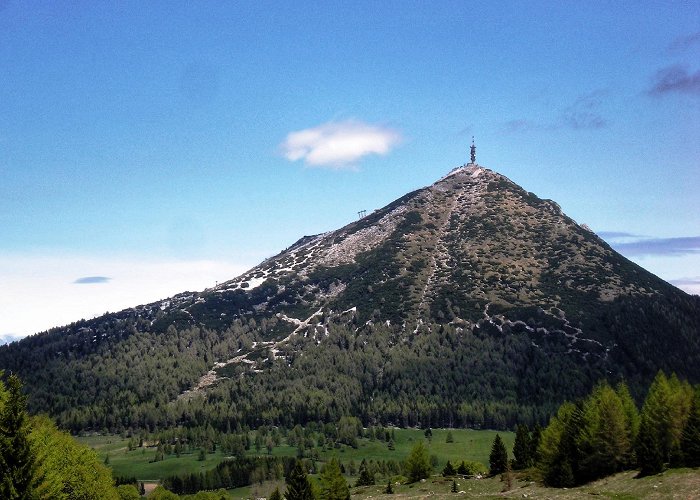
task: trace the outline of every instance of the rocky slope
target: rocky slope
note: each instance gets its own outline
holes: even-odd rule
[[[454,413],[459,406],[507,400],[513,408],[529,407],[537,420],[562,399],[584,393],[601,377],[626,380],[642,387],[659,368],[674,371],[696,382],[700,380],[700,301],[675,288],[618,254],[587,228],[566,217],[555,202],[538,198],[494,171],[472,164],[457,168],[430,186],[414,191],[383,208],[336,231],[306,237],[237,278],[202,292],[180,294],[166,300],[56,329],[0,349],[0,367],[19,371],[35,393],[34,407],[83,422],[80,408],[96,407],[103,413],[107,396],[96,390],[87,396],[46,390],[59,375],[72,387],[93,376],[136,406],[152,399],[181,408],[194,398],[247,398],[241,377],[270,388],[284,378],[305,377],[293,370],[326,370],[327,366],[313,368],[304,354],[336,365],[341,354],[361,364],[375,378],[352,389],[324,388],[319,408],[335,398],[331,392],[345,391],[343,412],[360,414],[365,418],[398,419],[396,412],[385,415],[368,401],[410,398],[423,389],[404,380],[408,376],[438,384],[429,401]],[[485,391],[464,388],[464,377],[493,387]],[[115,365],[113,375],[94,367],[105,360]],[[354,387],[355,367],[339,370]],[[435,374],[433,364],[444,359],[450,370]],[[359,345],[352,352],[351,344],[377,342],[373,352]],[[136,378],[124,372],[135,368],[145,374]],[[158,371],[149,369],[153,357],[160,359]],[[305,413],[301,420],[318,417],[316,409]],[[138,349],[129,359],[118,354]],[[341,353],[332,350],[343,337]],[[489,372],[497,382],[483,382]],[[475,423],[466,416],[460,423]]]

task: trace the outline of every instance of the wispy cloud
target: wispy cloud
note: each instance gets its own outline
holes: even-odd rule
[[[315,127],[289,133],[280,147],[285,157],[291,161],[303,160],[308,166],[334,169],[353,168],[360,159],[368,155],[385,155],[401,142],[401,134],[395,130],[381,125],[373,125],[354,120],[336,122],[328,122]]]
[[[86,277],[81,277],[72,282],[75,284],[99,284],[108,283],[112,278],[101,276],[88,276]]]
[[[547,127],[527,119],[514,119],[516,120],[511,120],[503,124],[503,131],[507,133],[521,133],[526,132],[546,129]]]
[[[696,277],[692,278],[682,278],[669,280],[670,283],[676,286],[685,286],[700,285],[700,277]]]
[[[638,239],[634,241],[610,242],[611,246],[624,255],[629,257],[634,256],[680,256],[700,253],[700,235],[693,237],[655,238],[650,238]]]
[[[692,34],[679,37],[674,40],[668,47],[668,53],[677,53],[686,51],[694,45],[700,44],[700,31]]]
[[[654,96],[661,96],[667,94],[675,93],[695,95],[700,95],[700,70],[694,72],[690,72],[687,66],[678,64],[659,69],[652,78],[652,85],[647,94]]]
[[[642,238],[643,236],[627,232],[615,231],[602,231],[597,233],[600,237],[606,240],[611,240],[625,238]]]
[[[600,109],[607,91],[603,90],[598,90],[593,92],[579,96],[572,104],[560,109],[557,115],[548,123],[540,123],[524,118],[515,119],[505,122],[502,127],[503,132],[509,134],[536,131],[550,131],[566,129],[580,130],[605,128],[609,123],[601,114]]]
[[[588,94],[580,96],[574,103],[563,110],[559,118],[559,123],[564,126],[575,130],[586,129],[598,129],[606,126],[607,122],[602,116],[599,111],[602,102],[602,98],[607,93],[603,90],[599,90]]]

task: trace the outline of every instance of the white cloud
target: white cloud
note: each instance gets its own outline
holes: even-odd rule
[[[177,260],[159,261],[129,257],[114,258],[86,256],[0,255],[0,337],[21,337],[54,327],[139,305],[156,301],[184,291],[200,291],[215,284],[235,277],[251,267],[248,263],[239,263],[211,260]],[[76,284],[76,280],[93,275],[111,277],[108,281],[96,285]]]
[[[353,120],[338,122],[327,122],[316,127],[292,132],[288,134],[285,140],[280,147],[285,157],[291,161],[303,160],[308,166],[338,169],[352,167],[359,159],[370,154],[385,155],[401,142],[400,133],[388,127],[368,124]]]

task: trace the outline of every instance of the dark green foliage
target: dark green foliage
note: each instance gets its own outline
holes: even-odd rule
[[[286,480],[287,488],[285,494],[285,500],[314,500],[315,497],[311,483],[310,483],[305,470],[301,461],[297,460],[294,465]]]
[[[365,486],[374,485],[375,483],[374,475],[369,471],[367,463],[365,459],[363,459],[360,465],[359,470],[359,476],[356,482],[356,486]]]
[[[508,465],[508,456],[506,448],[499,434],[496,434],[492,446],[491,452],[489,458],[489,474],[493,476],[505,472]]]
[[[275,488],[275,489],[271,494],[268,500],[282,500],[282,496],[279,490],[279,488]]]
[[[470,475],[470,472],[467,467],[464,461],[462,461],[458,467],[457,472],[459,475],[466,476]]]
[[[532,465],[532,444],[529,430],[527,425],[522,424],[517,426],[516,434],[513,449],[514,462],[513,466],[515,470],[524,469]]]
[[[392,494],[394,493],[392,485],[393,484],[389,481],[387,484],[386,488],[384,489],[384,493],[387,494]]]
[[[454,467],[449,460],[448,460],[442,472],[443,477],[451,477],[455,475],[456,471]]]
[[[432,467],[428,451],[422,441],[419,441],[412,449],[404,464],[405,471],[409,484],[423,479],[427,479],[430,475],[432,471]]]
[[[452,493],[456,493],[458,492],[458,488],[457,485],[456,480],[453,480],[452,482],[451,491]]]
[[[688,467],[696,467],[700,466],[700,388],[695,388],[692,407],[687,421],[681,436],[680,447],[683,459],[683,464]]]
[[[166,489],[178,494],[193,494],[201,490],[208,490],[221,488],[230,489],[251,485],[254,477],[263,480],[272,480],[281,479],[280,471],[288,471],[293,469],[293,459],[289,457],[243,457],[245,458],[228,459],[221,462],[214,468],[205,472],[171,476],[166,478],[162,482]]]
[[[29,439],[30,429],[29,418],[26,411],[26,398],[21,391],[22,386],[18,377],[13,374],[7,378],[5,393],[0,380],[0,498],[11,500],[18,499],[29,499],[33,498],[38,479],[35,454],[32,452]]]
[[[640,476],[644,476],[657,474],[663,471],[664,467],[664,456],[661,447],[661,441],[654,423],[647,417],[643,416],[640,427],[639,434],[636,441],[636,453],[637,463],[640,468]]]
[[[537,462],[539,458],[538,453],[538,449],[540,444],[542,432],[542,427],[536,423],[530,436],[530,442],[531,446],[530,451],[530,456],[533,464]]]

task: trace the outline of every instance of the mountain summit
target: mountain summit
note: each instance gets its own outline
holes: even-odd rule
[[[516,421],[543,421],[561,400],[584,395],[599,379],[626,380],[635,393],[661,368],[700,382],[700,300],[680,291],[617,253],[589,229],[566,216],[555,202],[537,197],[496,172],[472,163],[455,169],[430,186],[415,191],[336,231],[304,237],[287,249],[236,278],[199,293],[184,293],[163,301],[80,322],[0,348],[0,367],[19,371],[29,385],[33,408],[54,413],[64,425],[77,429],[159,426],[193,419],[189,404],[203,405],[217,425],[232,421],[253,425],[327,421],[351,414],[368,421],[414,425],[509,425]],[[93,379],[96,385],[78,394],[75,386]]]

